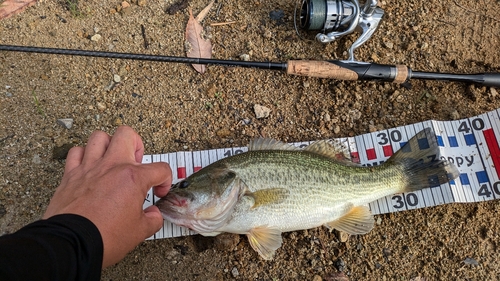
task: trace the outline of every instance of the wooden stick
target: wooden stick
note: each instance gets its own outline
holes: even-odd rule
[[[210,26],[220,26],[233,24],[237,22],[238,21],[231,21],[229,22],[225,22],[215,23],[211,23]]]

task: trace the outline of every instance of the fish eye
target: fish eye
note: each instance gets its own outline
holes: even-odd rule
[[[189,186],[189,182],[185,180],[181,182],[180,182],[178,186],[179,186],[179,188],[183,189],[188,187]]]

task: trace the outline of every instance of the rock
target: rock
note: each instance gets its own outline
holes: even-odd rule
[[[371,132],[372,133],[377,131],[377,127],[375,125],[371,124],[369,124],[369,132]]]
[[[142,7],[146,5],[147,1],[145,0],[138,0],[137,3],[137,5]]]
[[[91,41],[98,42],[100,39],[101,41],[102,36],[99,34],[94,34],[90,39]]]
[[[490,89],[491,96],[492,98],[496,98],[498,95],[498,93],[496,89],[492,87]]]
[[[121,82],[121,78],[118,74],[114,74],[113,76],[113,80],[115,83],[119,83]]]
[[[127,1],[123,1],[121,4],[121,8],[124,9],[125,9],[130,7],[130,5]]]
[[[41,162],[42,162],[39,154],[34,154],[32,161],[34,164],[41,164]]]
[[[225,138],[229,136],[232,133],[226,128],[222,128],[224,129],[221,129],[216,132],[217,136],[221,138]]]
[[[376,224],[379,225],[383,222],[382,221],[381,217],[378,217],[376,221]]]
[[[257,104],[255,104],[254,107],[254,111],[257,119],[267,118],[270,115],[271,109],[270,109],[267,107]]]
[[[243,125],[248,125],[252,123],[251,120],[252,119],[245,118],[243,119],[239,122]]]
[[[334,127],[334,134],[336,134],[340,133],[340,126],[338,125]]]
[[[327,112],[323,117],[324,121],[327,122],[331,121],[331,118],[329,114]]]
[[[101,111],[104,111],[106,109],[106,105],[100,102],[97,102],[97,109]]]
[[[460,115],[457,110],[455,110],[451,112],[450,115],[450,116],[452,120],[456,120],[460,118]]]
[[[242,54],[241,56],[240,54],[240,59],[244,61],[249,61],[250,59],[250,55],[246,54]]]
[[[472,258],[466,258],[464,261],[465,264],[470,265],[476,265],[476,266],[480,264],[474,259]]]
[[[313,279],[311,280],[316,281],[322,281],[323,280],[321,276],[317,275],[314,275]]]
[[[341,259],[340,258],[336,261],[335,262],[335,266],[337,267],[338,271],[342,272],[343,271],[345,270],[345,262]]]
[[[389,49],[393,49],[394,44],[392,42],[386,41],[388,42],[384,42],[385,47]]]
[[[236,267],[233,267],[233,269],[231,271],[232,276],[235,277],[239,276],[239,273]]]
[[[113,121],[113,125],[115,126],[119,126],[123,125],[123,119],[120,117],[116,117]]]
[[[61,126],[66,128],[67,129],[71,129],[73,125],[73,119],[71,118],[65,118],[61,119],[57,119],[57,124]]]

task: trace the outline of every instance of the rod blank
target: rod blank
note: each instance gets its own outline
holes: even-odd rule
[[[437,80],[471,83],[493,87],[500,87],[500,73],[459,74],[413,71],[405,66],[385,65],[372,63],[343,61],[306,61],[270,62],[240,61],[197,58],[125,53],[94,51],[66,49],[8,45],[0,45],[0,51],[8,51],[80,56],[151,61],[196,64],[207,64],[229,66],[247,67],[265,69],[285,71],[289,74],[325,78],[344,80],[365,80],[388,81],[399,83],[404,83],[412,79]],[[404,75],[398,72],[403,68],[407,70]]]

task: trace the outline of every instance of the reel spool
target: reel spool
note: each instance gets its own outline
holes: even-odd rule
[[[377,0],[367,0],[361,8],[357,0],[303,0],[301,6],[299,24],[302,29],[310,31],[321,30],[316,36],[317,40],[323,43],[331,42],[345,35],[352,33],[357,30],[361,32],[360,36],[352,45],[349,49],[349,61],[354,61],[354,50],[364,43],[372,36],[383,16],[384,12],[381,8],[377,7]]]

